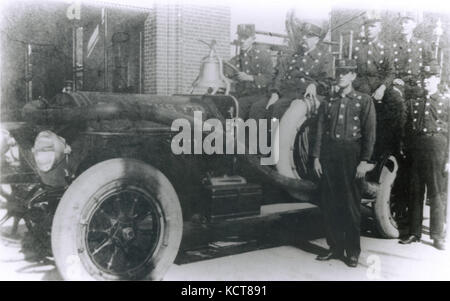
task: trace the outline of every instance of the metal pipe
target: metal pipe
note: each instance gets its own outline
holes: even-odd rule
[[[108,25],[108,17],[107,8],[104,8],[104,91],[106,92],[108,88],[108,64],[107,49],[107,45]]]
[[[76,50],[77,42],[76,35],[77,35],[76,31],[76,27],[75,22],[73,22],[72,33],[72,70],[73,90],[76,91],[76,79],[77,81],[76,72]]]
[[[143,35],[143,31],[139,32],[139,86],[138,91],[141,95],[143,92],[143,42],[144,44]]]
[[[26,86],[26,100],[27,102],[32,101],[33,98],[32,91],[32,46],[31,44],[27,44],[26,55],[26,81],[27,79]]]
[[[83,58],[84,60],[83,49],[83,27],[77,27],[76,30],[76,46],[75,53],[76,51],[75,68],[75,72],[76,80],[74,83],[74,88],[77,90],[81,90],[83,89],[84,81],[83,77],[84,73],[84,65]]]
[[[349,55],[348,59],[352,59],[352,53],[353,37],[353,30],[350,31],[349,46]]]
[[[255,33],[258,34],[270,36],[282,38],[288,38],[288,35],[281,34],[277,33],[262,31],[257,31],[256,29]]]

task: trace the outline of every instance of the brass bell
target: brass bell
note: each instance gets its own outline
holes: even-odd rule
[[[200,40],[200,42],[205,43],[210,49],[209,55],[203,58],[201,62],[200,71],[198,76],[192,85],[192,89],[190,93],[192,93],[195,88],[204,88],[208,89],[211,88],[212,90],[211,94],[215,94],[221,88],[225,88],[225,94],[228,95],[230,88],[230,82],[223,73],[223,66],[222,61],[215,48],[216,42],[214,39],[210,44]]]

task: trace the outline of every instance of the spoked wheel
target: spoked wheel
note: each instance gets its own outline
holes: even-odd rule
[[[5,224],[7,220],[11,218],[12,216],[8,209],[8,200],[6,195],[2,193],[0,193],[0,227],[1,227]],[[6,233],[3,233],[3,228],[0,232],[0,233],[3,237]],[[16,234],[14,233],[8,233],[11,234]]]
[[[12,225],[7,226],[4,228],[10,228],[8,232],[0,231],[5,235],[9,237],[17,237],[19,228],[19,223],[24,217],[26,213],[26,205],[27,201],[32,193],[34,193],[35,188],[35,184],[20,184],[16,185],[2,184],[0,187],[0,226],[4,225],[7,221],[11,222],[12,219]]]
[[[67,280],[137,280],[141,279],[160,280],[176,257],[181,239],[183,223],[181,209],[177,195],[172,185],[160,171],[142,162],[129,159],[112,159],[93,166],[78,177],[66,191],[56,211],[52,228],[52,248],[56,264],[63,278]]]
[[[81,229],[82,247],[86,247],[88,258],[86,265],[92,264],[103,272],[123,278],[134,274],[151,261],[152,256],[160,246],[165,224],[161,207],[152,196],[145,191],[137,187],[123,183],[114,183],[113,187],[108,188],[109,192],[99,192],[100,196],[99,201],[93,204],[91,208],[86,208],[90,215],[86,226]]]
[[[37,185],[30,193],[30,197],[27,203],[27,209],[24,217],[25,223],[30,233],[33,240],[34,247],[38,246],[40,251],[45,254],[50,255],[51,253],[51,230],[53,218],[58,204],[64,192],[64,188],[46,188],[40,189],[39,185]]]
[[[313,180],[314,178],[311,172],[311,168],[309,167],[310,153],[310,149],[312,145],[312,126],[316,120],[311,118],[306,121],[302,125],[299,130],[295,139],[293,153],[292,155],[296,174],[302,179],[308,179]]]
[[[8,211],[8,203],[7,196],[2,193],[0,193],[0,225],[1,225],[9,218]]]
[[[406,201],[400,196],[393,193],[391,196],[390,203],[390,207],[392,223],[394,224],[396,228],[400,228],[407,223],[408,217],[408,205]]]

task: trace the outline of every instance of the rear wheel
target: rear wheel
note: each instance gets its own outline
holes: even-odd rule
[[[292,101],[289,107],[280,120],[279,130],[275,132],[276,136],[274,141],[279,141],[275,143],[272,151],[275,152],[275,157],[279,159],[276,165],[277,172],[284,176],[296,179],[310,183],[316,180],[311,173],[309,166],[309,155],[311,147],[313,143],[312,139],[314,136],[314,125],[316,121],[316,115],[317,109],[320,105],[319,101],[297,99]],[[306,193],[292,190],[288,191],[294,198],[304,201],[314,201],[310,192]]]
[[[174,189],[168,180],[161,172],[150,166],[138,161],[126,159],[113,159],[95,165],[78,177],[65,193],[56,211],[52,229],[52,247],[57,266],[64,279],[75,280],[95,279],[100,280],[138,279],[160,280],[172,263],[178,251],[182,233],[182,216],[178,198]]]

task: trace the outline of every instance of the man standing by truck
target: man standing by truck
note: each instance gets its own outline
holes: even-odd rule
[[[354,90],[352,83],[357,76],[355,60],[338,60],[336,69],[339,91],[337,96],[329,97],[321,105],[319,109],[316,139],[312,154],[316,174],[320,179],[320,205],[324,218],[327,242],[330,248],[326,255],[316,257],[319,261],[344,258],[344,250],[347,257],[347,264],[351,267],[356,267],[361,250],[360,245],[360,226],[361,182],[367,172],[371,169],[372,165],[368,163],[372,155],[375,138],[376,117],[373,101],[369,95]]]
[[[449,145],[448,128],[450,99],[439,92],[438,88],[440,83],[440,69],[437,63],[433,62],[423,71],[424,77],[423,85],[427,94],[407,101],[407,116],[405,144],[407,155],[411,160],[410,178],[411,196],[409,206],[410,223],[408,236],[399,241],[403,244],[409,244],[420,240],[422,232],[423,208],[425,189],[430,202],[430,235],[436,248],[440,250],[445,250],[445,232],[446,210],[447,201],[445,196],[446,178],[448,171],[448,153]]]

